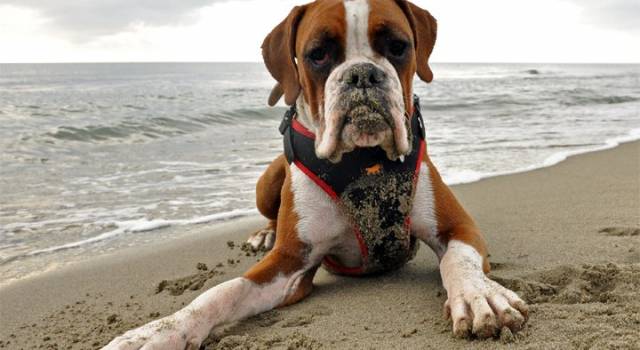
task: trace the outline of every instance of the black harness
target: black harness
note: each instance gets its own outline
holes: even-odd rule
[[[341,162],[334,164],[327,160],[317,158],[315,151],[315,135],[295,119],[296,110],[294,105],[285,114],[280,127],[280,131],[284,139],[284,152],[289,164],[294,164],[329,195],[335,201],[343,208],[350,220],[362,254],[362,265],[358,267],[343,267],[335,256],[326,256],[323,262],[325,267],[335,273],[351,275],[369,274],[397,269],[414,257],[418,246],[414,238],[410,233],[410,216],[416,184],[424,152],[425,130],[418,97],[414,95],[414,113],[409,121],[410,125],[411,153],[405,156],[403,160],[390,161],[381,147],[359,148],[343,155]]]

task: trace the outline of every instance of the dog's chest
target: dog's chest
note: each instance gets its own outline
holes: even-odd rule
[[[341,254],[331,255],[324,260],[325,265],[330,271],[341,274],[360,275],[392,270],[402,266],[415,255],[416,247],[415,240],[410,233],[410,217],[412,210],[417,176],[416,165],[419,155],[414,155],[404,163],[400,162],[378,161],[380,155],[364,153],[377,151],[370,150],[355,153],[349,157],[372,161],[356,165],[345,161],[345,169],[331,169],[316,176],[309,173],[309,169],[298,163],[293,165],[294,169],[300,169],[306,175],[296,181],[312,180],[310,185],[297,185],[305,191],[296,191],[296,197],[306,197],[305,203],[313,203],[314,210],[304,210],[301,216],[302,224],[300,228],[313,231],[319,230],[306,222],[316,222],[330,230],[335,226],[337,231],[335,235],[342,238],[347,247],[340,247]],[[301,235],[310,235],[312,232],[300,232]],[[322,197],[315,200],[307,197],[313,196]],[[336,222],[343,223],[336,227]],[[317,233],[323,236],[327,233]]]
[[[361,177],[349,184],[340,197],[340,205],[353,226],[352,230],[358,242],[363,261],[362,274],[393,270],[403,265],[415,255],[415,243],[410,234],[410,215],[413,205],[414,181],[414,173],[409,171],[385,173],[383,169],[378,169],[379,173],[366,175]],[[334,267],[334,271],[340,273],[340,268]]]

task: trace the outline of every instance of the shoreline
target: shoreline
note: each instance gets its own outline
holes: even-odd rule
[[[143,219],[120,226],[113,230],[79,241],[71,242],[56,246],[41,249],[27,253],[21,256],[11,256],[2,263],[9,263],[23,259],[78,248],[88,244],[102,242],[125,233],[134,233],[154,231],[160,229],[176,230],[183,229],[197,233],[204,229],[197,226],[208,225],[206,231],[213,226],[237,221],[241,222],[246,219],[261,217],[255,209],[234,209],[230,211],[206,216],[187,219],[159,219],[149,220]],[[510,171],[483,174],[479,173],[466,178],[461,177],[458,181],[449,182],[448,186],[457,186],[477,183],[484,180],[504,176],[515,175],[552,167],[565,161],[571,157],[612,149],[628,143],[640,142],[640,128],[629,130],[626,135],[603,140],[603,145],[570,151],[562,151],[555,153],[548,157],[540,164]],[[76,259],[62,262],[46,266],[44,271],[32,271],[18,277],[8,277],[0,282],[0,289],[23,279],[37,276],[43,273],[49,273],[73,264],[86,262],[89,257],[83,257]],[[127,249],[136,249],[154,244],[145,244],[124,248]],[[170,238],[172,240],[184,239],[184,233]],[[107,256],[112,253],[105,253],[98,256]],[[188,227],[190,224],[197,227]]]
[[[582,346],[632,348],[631,340],[638,339],[634,332],[640,322],[640,293],[634,286],[640,285],[640,142],[622,143],[615,148],[572,156],[556,165],[513,175],[494,176],[472,183],[452,186],[454,192],[478,223],[489,244],[494,278],[525,296],[532,306],[531,320],[522,334],[504,344],[500,340],[472,343],[479,349],[508,348],[514,343],[535,349],[577,347]],[[40,275],[18,280],[0,288],[0,348],[96,348],[127,329],[175,311],[207,288],[239,275],[258,260],[259,256],[248,256],[238,248],[252,230],[259,228],[265,221],[257,216],[189,230],[177,240],[128,248],[121,251],[68,265]],[[299,304],[270,312],[234,326],[216,331],[217,337],[206,349],[222,349],[231,344],[243,347],[267,348],[265,344],[301,344],[298,348],[377,348],[404,347],[465,348],[469,342],[452,339],[448,323],[439,317],[446,294],[442,289],[435,256],[423,245],[416,259],[398,272],[374,278],[357,279],[334,276],[321,270],[314,281],[316,288],[311,297]],[[163,280],[172,288],[157,293]],[[196,269],[198,262],[208,265],[206,272]],[[589,291],[604,285],[597,294]]]

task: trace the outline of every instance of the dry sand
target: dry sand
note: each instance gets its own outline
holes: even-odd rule
[[[573,157],[554,167],[521,174],[498,177],[453,188],[459,198],[476,219],[489,241],[494,278],[518,292],[531,303],[531,317],[524,331],[516,335],[505,333],[494,341],[456,340],[451,335],[450,326],[440,315],[445,298],[434,254],[423,245],[415,260],[399,271],[376,278],[352,278],[333,276],[321,270],[316,278],[314,294],[299,304],[267,313],[216,332],[207,342],[205,349],[296,349],[319,348],[358,349],[503,349],[640,349],[640,143],[634,142],[610,150]],[[240,245],[250,232],[263,224],[262,219],[253,218],[199,229],[178,240],[123,251],[19,281],[0,289],[0,349],[90,349],[99,347],[127,329],[173,312],[211,286],[239,275],[259,258],[242,250]]]

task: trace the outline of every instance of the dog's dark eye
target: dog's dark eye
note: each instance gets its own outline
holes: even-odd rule
[[[330,57],[329,56],[329,52],[323,48],[316,48],[311,51],[307,56],[312,63],[317,66],[322,66],[328,62]]]
[[[393,57],[398,58],[402,58],[407,50],[407,46],[408,46],[406,42],[398,40],[394,40],[390,42],[388,47],[388,51]]]

